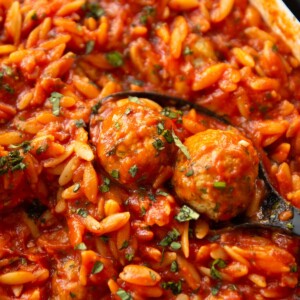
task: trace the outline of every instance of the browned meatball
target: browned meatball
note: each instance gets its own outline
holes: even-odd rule
[[[101,163],[105,170],[121,183],[130,186],[144,184],[151,184],[164,166],[171,164],[173,150],[174,146],[169,138],[171,134],[172,126],[172,121],[166,117],[160,114],[162,110],[160,106],[148,100],[135,98],[135,102],[127,100],[120,100],[117,104],[106,117],[101,126],[97,148],[97,153]]]
[[[209,130],[198,133],[186,139],[184,143],[188,150],[191,158],[187,159],[181,152],[178,153],[173,180],[175,190],[180,199],[201,213],[205,214],[210,218],[217,221],[230,219],[246,209],[252,198],[256,179],[258,175],[258,155],[251,142],[239,133],[235,131]]]

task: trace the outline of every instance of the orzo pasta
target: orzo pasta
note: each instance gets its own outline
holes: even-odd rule
[[[264,154],[265,165],[279,192],[295,206],[300,207],[300,74],[299,63],[285,43],[265,25],[257,10],[246,0],[75,0],[0,0],[0,296],[0,300],[19,299],[175,299],[179,300],[248,299],[299,299],[300,293],[298,286],[299,240],[286,234],[265,229],[234,230],[217,234],[210,229],[211,220],[227,220],[250,207],[259,205],[260,189],[255,192],[258,158],[255,148]],[[179,111],[159,105],[152,101],[133,97],[102,105],[99,101],[107,95],[124,90],[139,91],[154,91],[182,97],[211,109],[242,128],[247,138],[227,126],[212,124],[193,110]],[[228,186],[236,175],[240,179]],[[204,200],[202,204],[195,202],[195,198]],[[290,215],[286,213],[282,218],[288,219]]]

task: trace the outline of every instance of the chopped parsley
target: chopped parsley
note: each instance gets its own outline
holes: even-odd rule
[[[110,189],[110,187],[108,185],[104,184],[102,184],[99,188],[99,190],[103,193],[105,193],[109,191]]]
[[[211,293],[214,297],[215,296],[218,294],[221,287],[221,283],[219,281],[216,286],[215,284],[215,286],[211,288]]]
[[[115,122],[114,125],[114,126],[116,130],[120,130],[121,126],[119,122]]]
[[[131,102],[136,103],[140,103],[139,98],[138,97],[130,96],[129,95],[128,100]]]
[[[297,265],[292,265],[290,268],[290,272],[295,273],[299,270],[298,269]]]
[[[14,74],[14,71],[13,70],[10,66],[4,65],[2,67],[6,75],[11,76],[15,75]]]
[[[172,229],[174,230],[168,232],[167,236],[162,239],[159,243],[158,245],[164,247],[171,245],[171,243],[177,240],[177,239],[180,235],[180,234],[176,229]]]
[[[0,157],[0,175],[2,175],[8,173],[9,171],[13,172],[26,169],[26,165],[23,161],[24,157],[20,155],[20,151],[18,150],[12,150],[14,151],[10,151],[8,155]]]
[[[175,217],[176,220],[180,222],[184,222],[192,220],[197,220],[200,216],[201,215],[186,205],[183,205],[180,210],[180,211]]]
[[[170,195],[168,193],[161,190],[157,190],[156,192],[156,196],[157,195],[165,196],[166,197]]]
[[[190,155],[188,150],[187,148],[180,140],[176,135],[173,130],[172,132],[172,136],[175,144],[181,151],[186,157],[188,159],[190,159]]]
[[[125,114],[128,115],[131,113],[132,109],[128,107],[125,111]]]
[[[49,147],[48,144],[44,144],[46,145],[43,145],[37,148],[36,153],[38,155],[39,155],[45,152],[48,148]]]
[[[150,276],[153,281],[157,280],[156,279],[156,274],[151,271],[149,271]]]
[[[74,122],[76,127],[78,128],[82,127],[86,127],[86,124],[83,119],[78,119],[80,120],[75,120]]]
[[[273,52],[278,52],[278,46],[275,44],[273,44],[272,49]]]
[[[176,250],[175,251],[180,249],[181,247],[181,243],[179,242],[175,242],[175,241],[171,243],[170,246],[172,250]]]
[[[160,151],[164,149],[164,144],[162,140],[158,138],[156,138],[154,142],[152,144],[156,150]]]
[[[160,136],[163,132],[164,130],[164,124],[161,122],[157,124],[157,131]]]
[[[98,3],[85,3],[82,8],[85,12],[85,17],[87,18],[91,17],[95,19],[98,19],[105,14],[104,10],[100,6]]]
[[[143,205],[141,208],[141,214],[140,212],[141,216],[144,216],[146,213],[146,209]]]
[[[150,200],[155,202],[156,200],[156,199],[155,195],[150,192],[147,194]]]
[[[23,152],[26,153],[30,151],[32,147],[31,148],[30,143],[29,141],[25,141],[20,144],[14,145],[9,145],[9,147],[7,148],[12,149],[18,149],[22,148]]]
[[[119,179],[120,175],[119,170],[112,170],[111,175],[113,178],[118,179]]]
[[[222,181],[217,181],[213,183],[213,187],[217,188],[218,189],[222,189],[226,188],[226,182]]]
[[[215,259],[212,264],[210,269],[210,273],[213,279],[222,279],[221,275],[218,269],[217,270],[217,266],[219,268],[225,268],[227,265],[225,261],[219,258],[220,259]]]
[[[102,262],[98,261],[96,261],[93,266],[91,273],[93,274],[97,274],[99,273],[103,270],[104,266],[104,264]]]
[[[77,209],[76,213],[82,217],[85,218],[88,216],[88,211],[82,208],[78,208],[80,209]]]
[[[35,11],[34,11],[31,17],[32,20],[38,20],[37,12]]]
[[[163,282],[161,286],[162,286],[163,289],[167,289],[171,290],[174,295],[177,295],[181,293],[182,289],[182,285],[181,281],[175,282],[170,281],[166,282]]]
[[[174,139],[170,131],[171,130],[164,130],[162,133],[162,135],[168,143],[172,143],[174,140]]]
[[[117,292],[116,293],[121,299],[122,300],[131,300],[133,299],[131,295],[129,294],[131,293],[129,293],[124,290],[120,288],[119,288]]]
[[[193,53],[193,51],[187,46],[186,46],[183,51],[183,55],[185,56],[194,54]]]
[[[53,115],[58,116],[59,116],[60,112],[60,100],[63,96],[63,95],[57,92],[52,92],[50,98],[47,99],[52,103],[52,111]]]
[[[87,245],[86,247],[85,243],[82,242],[80,243],[76,245],[75,245],[74,249],[77,250],[86,250],[87,249]]]
[[[127,253],[126,255],[125,253],[125,259],[130,262],[131,261],[133,260],[134,256],[135,255],[131,253]]]
[[[187,171],[185,175],[185,176],[189,177],[193,175],[194,175],[194,173],[193,169],[191,169]]]
[[[110,65],[112,65],[114,67],[119,67],[123,66],[124,62],[123,57],[121,53],[117,51],[113,51],[106,54],[106,58]]]
[[[214,235],[208,238],[208,239],[210,242],[214,242],[220,239],[220,235],[219,234],[215,234],[217,235]]]
[[[161,112],[161,114],[171,119],[175,119],[179,117],[180,114],[181,116],[182,112],[178,111],[174,111],[167,107],[165,107]]]
[[[99,100],[99,102],[92,106],[91,110],[92,114],[97,114],[100,107],[101,107],[101,103]]]
[[[110,179],[108,178],[104,178],[103,184],[99,187],[99,190],[104,193],[109,191],[110,189],[109,184],[110,186]]]
[[[91,40],[86,43],[85,54],[90,54],[93,50],[95,45],[95,41]]]
[[[132,84],[140,87],[144,86],[144,82],[140,80],[136,79],[132,79],[131,82]]]
[[[156,11],[153,7],[149,6],[145,6],[143,10],[145,12],[141,15],[140,19],[140,23],[143,25],[146,25],[147,22],[149,17],[154,16],[156,12]]]
[[[133,179],[136,175],[138,171],[138,169],[137,165],[132,165],[134,166],[130,167],[129,171],[128,171],[130,174]]]
[[[2,87],[4,90],[10,94],[14,94],[15,90],[8,84],[3,84]]]
[[[69,295],[72,299],[76,298],[76,294],[72,292],[70,292]]]
[[[176,261],[175,260],[171,263],[170,267],[170,271],[174,273],[178,271],[178,265]]]
[[[129,245],[129,241],[127,240],[125,240],[122,245],[119,249],[120,250],[126,249]]]

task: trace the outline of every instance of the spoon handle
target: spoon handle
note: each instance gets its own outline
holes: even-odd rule
[[[261,162],[260,164],[259,177],[263,179],[266,185],[268,191],[266,196],[264,197],[259,214],[261,219],[253,221],[253,223],[257,222],[269,226],[273,227],[277,227],[292,234],[296,235],[300,235],[300,210],[289,203],[280,195],[270,182],[269,178]],[[287,220],[281,220],[281,214],[288,211],[292,212],[292,217]]]

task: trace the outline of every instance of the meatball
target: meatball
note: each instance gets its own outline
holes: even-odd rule
[[[178,153],[173,178],[173,182],[176,193],[181,200],[189,205],[199,212],[205,214],[210,218],[216,221],[223,221],[231,218],[244,211],[247,207],[252,199],[255,188],[255,184],[258,173],[258,166],[259,162],[258,155],[252,144],[252,142],[236,131],[227,131],[210,129],[203,132],[198,133],[186,139],[184,143],[190,155],[190,160],[180,152]]]
[[[172,120],[160,114],[162,109],[159,105],[149,100],[135,98],[134,101],[124,100],[120,100],[117,104],[106,116],[100,128],[100,132],[97,147],[97,153],[101,164],[108,173],[122,184],[130,186],[137,186],[143,184],[151,184],[163,168],[172,163],[172,155],[174,147],[170,138],[172,127]]]

